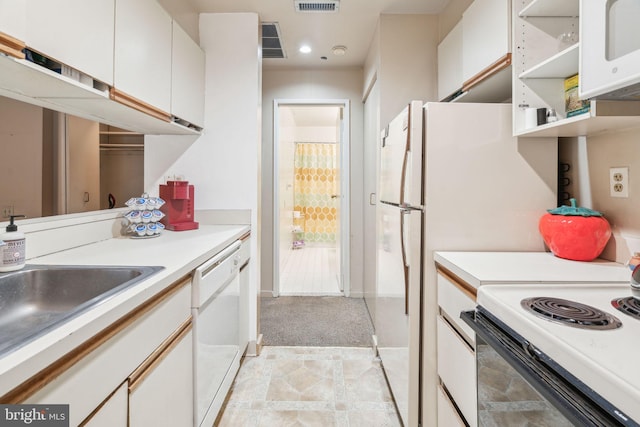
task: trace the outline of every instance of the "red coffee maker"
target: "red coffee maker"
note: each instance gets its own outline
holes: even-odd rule
[[[166,203],[159,208],[165,215],[161,221],[167,230],[182,231],[186,230],[199,229],[199,224],[194,219],[194,186],[188,184],[188,181],[167,181],[167,185],[160,185],[159,195]]]

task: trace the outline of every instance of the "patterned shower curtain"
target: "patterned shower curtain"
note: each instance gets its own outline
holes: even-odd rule
[[[308,243],[335,243],[337,232],[338,198],[334,196],[339,194],[338,144],[320,143],[297,143],[295,153],[294,210],[300,211],[304,216],[303,226],[304,240]]]

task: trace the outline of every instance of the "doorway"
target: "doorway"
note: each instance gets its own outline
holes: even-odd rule
[[[349,296],[348,269],[349,179],[349,100],[274,100],[274,210],[274,296]]]

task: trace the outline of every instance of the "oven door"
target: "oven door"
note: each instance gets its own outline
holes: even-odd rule
[[[460,317],[476,331],[477,385],[478,389],[478,426],[534,425],[543,427],[586,426],[639,426],[636,423],[536,348],[481,307],[475,311],[463,312]]]

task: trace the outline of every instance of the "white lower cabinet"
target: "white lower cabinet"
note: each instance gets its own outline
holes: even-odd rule
[[[80,425],[83,427],[128,427],[128,382],[124,382],[112,395],[107,398],[95,412]]]
[[[437,320],[437,369],[441,389],[438,396],[438,427],[444,427],[460,425],[477,426],[477,380],[475,346],[475,334],[460,318],[460,311],[471,310],[475,307],[475,301],[450,280],[441,274],[438,274],[438,301],[440,313]]]
[[[461,418],[456,409],[443,388],[439,385],[438,390],[437,402],[438,414],[438,427],[466,427],[465,422]]]
[[[124,383],[110,396],[80,425],[84,427],[102,427],[171,426],[190,426],[193,422],[193,362],[192,349],[193,343],[192,324],[190,319],[170,337],[139,366]]]
[[[142,366],[150,365],[151,357],[159,364],[161,360],[156,357],[166,346],[167,340],[175,336],[177,331],[182,331],[190,321],[191,279],[185,279],[170,286],[170,291],[144,304],[92,339],[88,347],[83,346],[65,356],[65,363],[52,366],[50,371],[46,371],[40,374],[48,378],[45,385],[36,391],[25,391],[29,396],[23,403],[66,403],[70,405],[70,425],[88,424],[104,407],[103,403],[135,372]],[[173,395],[172,386],[166,384],[162,389]],[[187,378],[192,382],[192,374],[188,373]]]
[[[442,382],[445,386],[466,420],[471,427],[475,427],[477,423],[477,412],[476,369],[475,352],[457,335],[455,331],[443,318],[439,316],[437,330],[438,364],[438,373]]]
[[[240,269],[239,273],[240,287],[239,316],[239,343],[240,353],[243,354],[247,349],[249,341],[249,333],[250,329],[249,325],[250,313],[249,287],[250,285],[250,268],[249,264],[250,260],[250,236],[248,236],[244,239],[241,239],[240,256]]]
[[[193,339],[191,323],[152,360],[148,366],[144,365],[129,378],[129,427],[162,426],[190,426],[193,422],[193,359],[192,355]]]

